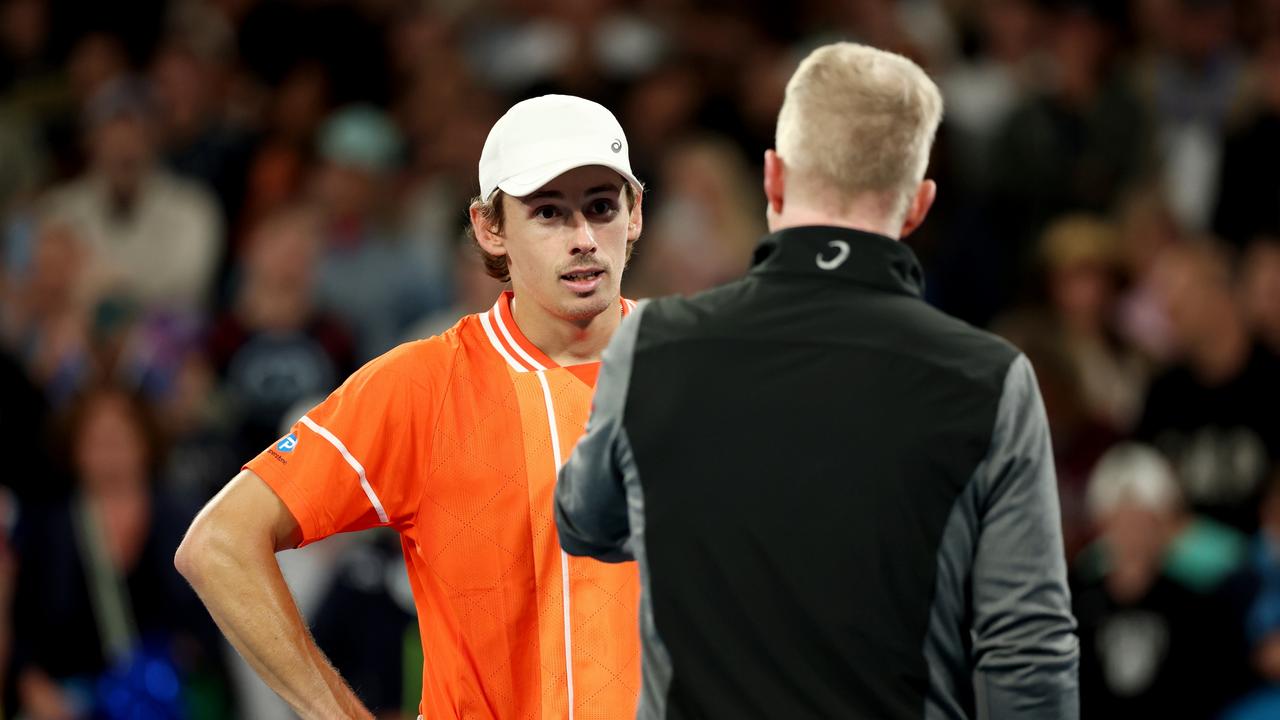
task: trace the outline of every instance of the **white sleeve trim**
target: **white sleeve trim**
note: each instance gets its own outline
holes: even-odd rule
[[[376,512],[380,522],[384,524],[390,523],[388,517],[381,502],[369,482],[364,468],[339,439],[327,429],[317,423],[307,416],[303,416],[300,421],[335,447],[344,459],[358,475],[362,489]]]

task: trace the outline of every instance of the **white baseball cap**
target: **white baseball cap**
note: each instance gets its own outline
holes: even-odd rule
[[[624,132],[613,114],[602,105],[579,97],[563,95],[546,95],[520,102],[510,108],[492,127],[484,145],[479,162],[480,196],[487,201],[498,188],[515,197],[527,196],[569,169],[600,164],[616,171],[639,192],[642,186],[631,171],[628,146]]]

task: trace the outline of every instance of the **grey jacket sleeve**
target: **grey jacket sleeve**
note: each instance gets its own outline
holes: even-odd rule
[[[979,478],[979,532],[973,568],[973,644],[975,696],[979,718],[1073,719],[1079,716],[1077,675],[1079,652],[1067,581],[1053,455],[1047,421],[1033,371],[1025,356],[1019,356],[1008,369],[984,475]]]
[[[609,563],[634,559],[626,544],[631,534],[623,468],[629,461],[630,453],[622,423],[637,335],[644,306],[643,302],[622,323],[605,351],[587,429],[567,463],[560,469],[555,494],[555,516],[562,548],[571,555],[590,556]]]

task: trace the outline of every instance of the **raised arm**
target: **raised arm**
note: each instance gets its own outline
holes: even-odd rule
[[[282,575],[275,552],[297,546],[302,536],[298,523],[281,500],[261,478],[247,469],[235,477],[198,515],[176,553],[175,566],[191,584],[228,640],[272,689],[282,697],[303,719],[373,718],[327,660],[310,635]]]

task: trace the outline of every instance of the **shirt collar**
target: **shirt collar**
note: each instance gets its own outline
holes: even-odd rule
[[[802,226],[782,230],[765,236],[756,249],[750,273],[758,275],[796,275],[835,278],[892,292],[921,297],[923,290],[923,273],[914,252],[900,241],[881,235],[843,227],[827,226]]]

